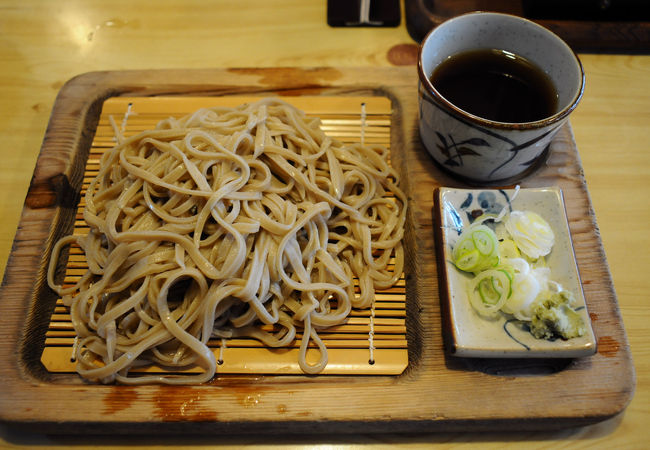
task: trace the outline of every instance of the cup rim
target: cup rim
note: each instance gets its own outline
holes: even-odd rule
[[[456,115],[480,125],[492,128],[526,130],[543,128],[563,120],[576,108],[583,95],[585,87],[585,74],[583,66],[576,52],[560,37],[545,27],[525,18],[505,13],[474,11],[452,17],[429,31],[420,43],[418,53],[418,75],[421,83],[434,99]],[[551,116],[536,121],[526,122],[502,122],[486,119],[468,112],[456,106],[439,93],[424,70],[422,62],[422,54],[424,46],[430,37],[440,26],[463,17],[472,15],[495,16],[506,16],[525,22],[551,35],[567,48],[574,57],[580,73],[580,81],[578,90],[571,101],[563,108]]]

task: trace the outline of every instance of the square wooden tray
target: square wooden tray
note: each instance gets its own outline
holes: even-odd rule
[[[27,197],[1,290],[0,303],[0,381],[4,386],[0,402],[0,421],[26,426],[37,424],[42,432],[72,433],[217,432],[359,432],[433,431],[562,428],[598,422],[621,412],[632,398],[635,381],[634,369],[615,294],[571,129],[565,126],[553,141],[547,164],[521,183],[522,187],[557,186],[563,190],[579,269],[598,344],[597,355],[573,360],[528,360],[466,359],[449,356],[444,351],[433,217],[433,190],[440,186],[463,186],[440,170],[422,147],[417,129],[417,78],[414,68],[255,69],[100,72],[85,74],[70,80],[61,90],[55,104]],[[72,228],[85,166],[104,100],[111,97],[162,96],[286,95],[385,96],[392,100],[391,139],[392,163],[401,174],[410,203],[406,234],[406,334],[408,345],[408,367],[401,375],[387,376],[221,375],[205,386],[132,386],[84,384],[76,375],[49,373],[39,361],[56,296],[47,286],[45,275],[53,242]]]

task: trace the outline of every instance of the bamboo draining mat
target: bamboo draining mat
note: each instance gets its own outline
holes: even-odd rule
[[[402,373],[408,362],[405,320],[405,283],[403,276],[392,289],[377,292],[374,307],[366,310],[353,309],[346,323],[318,332],[328,349],[329,362],[322,374],[365,374],[392,375]],[[81,200],[78,206],[74,229],[74,234],[86,234],[88,230],[82,215],[86,187],[98,171],[101,154],[115,145],[115,132],[109,120],[109,115],[126,137],[154,128],[159,121],[171,116],[180,117],[203,107],[218,106],[233,107],[243,103],[255,101],[259,98],[234,96],[230,97],[160,97],[110,98],[104,104],[85,169]],[[311,116],[321,117],[323,130],[330,136],[347,143],[362,142],[390,147],[391,101],[384,97],[291,97],[288,101]],[[302,334],[298,333],[296,340],[288,349],[269,349],[253,338],[215,339],[208,343],[219,363],[217,372],[221,374],[298,374],[302,372],[298,364],[298,348]],[[75,334],[67,307],[58,299],[47,332],[41,360],[48,371],[55,373],[75,372],[75,363],[72,358]],[[87,269],[84,253],[77,247],[71,247],[63,285],[70,285],[77,281]],[[153,365],[139,370],[150,372],[166,372],[165,368]],[[318,359],[318,350],[308,352],[308,361]],[[189,367],[184,372],[198,372],[199,367]]]

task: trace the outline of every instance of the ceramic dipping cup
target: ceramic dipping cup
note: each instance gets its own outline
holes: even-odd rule
[[[478,185],[491,185],[519,181],[545,161],[551,140],[577,106],[584,92],[585,78],[583,67],[574,51],[559,37],[547,29],[529,20],[508,14],[476,12],[455,17],[444,22],[432,30],[421,43],[418,64],[419,86],[419,132],[424,146],[439,166],[465,182]],[[436,67],[453,55],[477,49],[495,49],[513,53],[530,61],[547,74],[556,89],[557,99],[555,112],[541,119],[528,122],[500,122],[477,116],[453,104],[439,92],[430,79]]]

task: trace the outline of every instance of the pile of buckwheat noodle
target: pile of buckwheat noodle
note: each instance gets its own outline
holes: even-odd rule
[[[83,216],[90,229],[87,235],[63,237],[54,247],[47,281],[70,308],[71,319],[78,338],[76,349],[77,371],[85,379],[99,382],[188,384],[208,381],[216,374],[217,360],[207,343],[210,338],[253,337],[272,347],[286,346],[296,339],[296,330],[303,330],[298,363],[306,374],[320,373],[327,364],[327,352],[317,330],[344,322],[352,307],[370,308],[376,290],[392,286],[403,272],[403,238],[407,198],[398,187],[397,173],[388,165],[389,152],[384,148],[368,145],[345,145],[324,135],[318,118],[310,118],[289,104],[276,99],[265,99],[235,108],[205,108],[180,119],[167,118],[151,130],[126,139],[117,132],[118,144],[102,156],[98,175],[89,184]],[[53,280],[61,250],[74,243],[84,251],[89,269],[73,287],[62,287]],[[202,372],[186,375],[132,373],[134,368],[154,364],[176,369],[198,364]],[[321,358],[313,365],[305,360],[310,341],[316,344]],[[354,279],[358,278],[359,291],[355,294]]]

